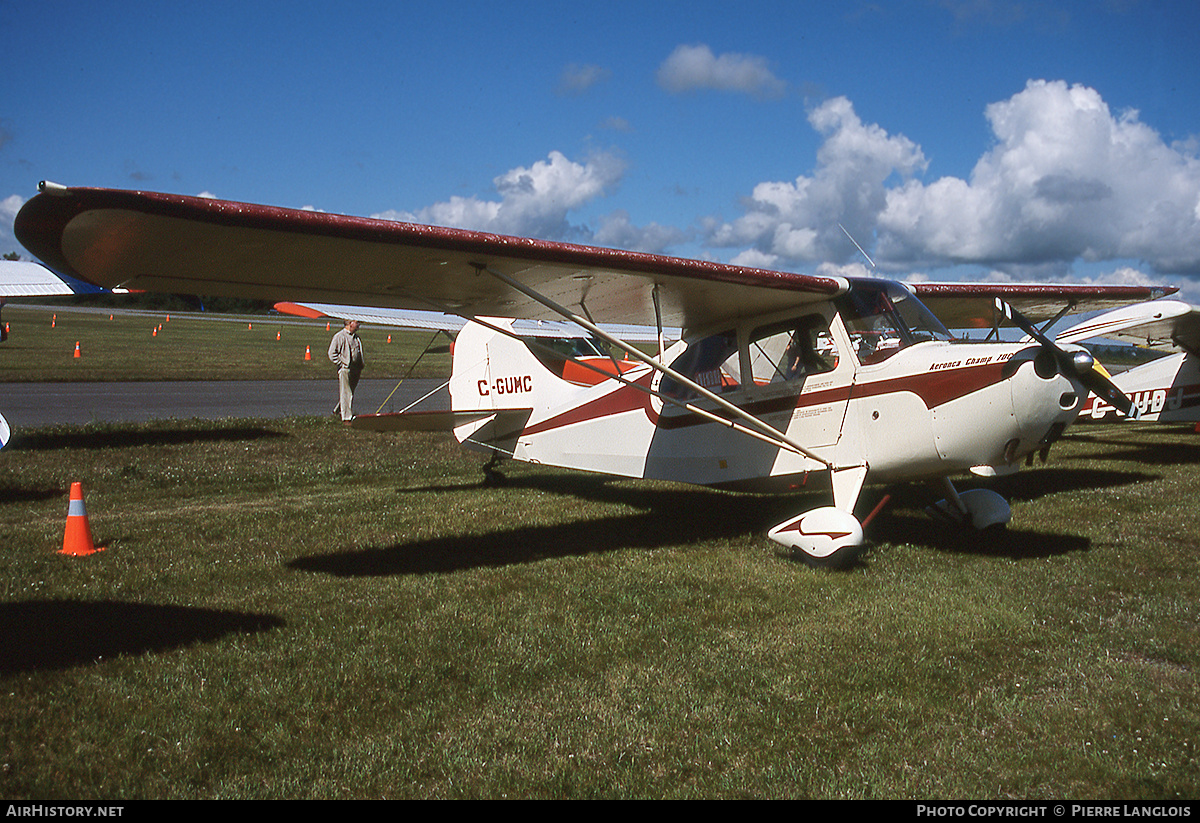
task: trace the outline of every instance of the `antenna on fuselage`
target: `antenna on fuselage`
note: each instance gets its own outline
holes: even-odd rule
[[[873,270],[878,268],[872,259],[862,247],[854,238],[844,226],[839,222],[837,225],[854,245],[867,261]]]

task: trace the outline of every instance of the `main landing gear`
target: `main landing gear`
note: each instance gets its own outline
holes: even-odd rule
[[[823,507],[808,511],[771,529],[768,533],[769,538],[793,550],[793,554],[811,566],[834,569],[846,568],[854,562],[865,548],[865,542],[862,524],[852,513],[833,507]]]
[[[855,562],[866,547],[863,525],[852,513],[836,507],[824,507],[811,510],[776,526],[767,533],[770,538],[792,550],[792,554],[811,566],[834,569],[847,568]],[[947,497],[928,507],[925,512],[935,519],[981,531],[1003,528],[1011,518],[1011,507],[1001,495],[986,489],[972,489],[959,493],[946,478]]]

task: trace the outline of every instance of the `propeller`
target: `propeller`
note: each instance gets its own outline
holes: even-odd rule
[[[1091,354],[1085,351],[1067,352],[1059,346],[1019,312],[1002,299],[995,298],[996,309],[1053,356],[1060,372],[1067,376],[1074,376],[1091,392],[1131,419],[1136,419],[1138,415],[1137,407],[1112,381],[1099,366]]]

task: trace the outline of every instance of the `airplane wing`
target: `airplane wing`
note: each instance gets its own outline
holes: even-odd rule
[[[1152,300],[1174,293],[1179,289],[1136,286],[1017,283],[959,283],[911,282],[906,284],[948,329],[991,328],[995,322],[995,298],[1002,299],[1034,323],[1041,323],[1065,313],[1072,314],[1110,310],[1133,303]]]
[[[1063,331],[1055,339],[1061,343],[1074,343],[1095,338],[1106,338],[1155,349],[1173,348],[1177,347],[1196,355],[1200,355],[1200,307],[1173,300],[1158,300],[1126,307],[1102,314]]]
[[[23,205],[13,227],[21,243],[54,270],[101,286],[183,293],[414,309],[540,320],[560,320],[561,316],[487,270],[498,272],[576,312],[581,304],[593,316],[612,323],[650,325],[695,328],[743,314],[766,312],[830,298],[849,290],[845,278],[784,273],[702,261],[444,228],[151,192],[66,187],[43,182],[40,193]]]
[[[331,318],[343,320],[356,320],[361,323],[412,329],[442,330],[456,334],[468,321],[459,315],[417,310],[377,308],[320,303],[279,302],[273,307],[280,313],[309,318]],[[513,331],[522,336],[551,338],[578,337],[580,333],[579,327],[564,321],[518,320],[513,323]],[[628,342],[657,342],[658,330],[651,326],[598,324],[608,333]],[[664,328],[664,338],[678,341],[681,333],[679,329]]]
[[[0,262],[0,297],[47,296],[99,292],[103,290],[89,284],[67,280],[39,263],[22,261],[4,260]]]

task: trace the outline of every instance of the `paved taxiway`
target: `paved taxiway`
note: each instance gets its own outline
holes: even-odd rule
[[[271,418],[298,415],[331,415],[337,400],[335,380],[110,382],[98,383],[0,383],[0,411],[12,428],[94,422],[142,422],[161,419]],[[399,411],[432,392],[419,409],[448,409],[449,396],[441,381],[432,379],[409,379],[397,385],[397,380],[363,380],[359,384],[354,403],[356,413],[373,413],[384,403],[383,412]]]

